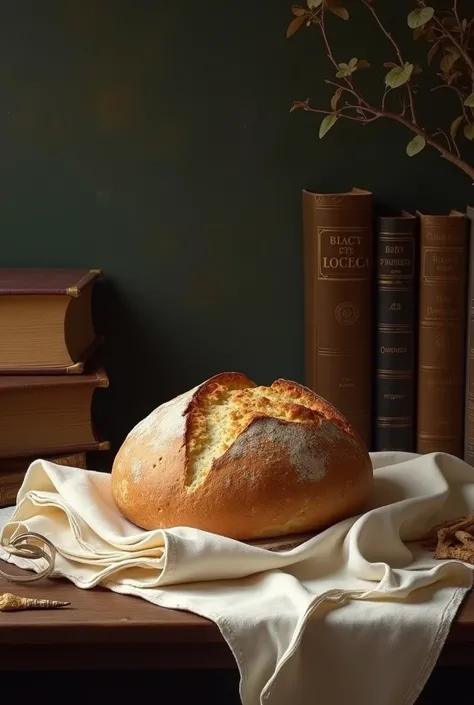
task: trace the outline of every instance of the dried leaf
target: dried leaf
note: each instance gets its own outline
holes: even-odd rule
[[[309,9],[315,9],[321,5],[323,1],[324,0],[307,0],[307,5]]]
[[[440,68],[443,73],[448,74],[451,70],[456,62],[459,58],[459,53],[455,53],[451,52],[446,53],[440,63]]]
[[[414,64],[413,69],[413,75],[414,75],[418,74],[422,72],[422,68],[417,64]]]
[[[393,62],[384,62],[383,66],[387,68],[393,68],[398,67],[396,66],[398,65]]]
[[[430,65],[432,60],[434,57],[440,45],[440,41],[436,41],[431,47],[428,53],[427,62],[428,60],[428,65]]]
[[[294,5],[292,7],[292,14],[299,17],[302,16],[306,16],[308,11],[304,8],[300,6]]]
[[[288,39],[292,36],[302,27],[305,22],[305,16],[296,16],[290,23],[287,29],[286,36]]]
[[[338,88],[334,94],[331,99],[331,107],[334,112],[337,108],[338,103],[341,96],[343,92],[343,88],[341,87],[339,88]]]
[[[435,11],[433,7],[421,7],[423,8],[418,8],[409,13],[407,18],[408,26],[412,29],[416,29],[421,27],[428,23],[432,19],[434,15]]]
[[[426,142],[424,137],[420,135],[416,135],[408,144],[406,148],[406,152],[409,157],[411,157],[417,154],[423,150],[426,145]]]
[[[329,5],[328,9],[335,15],[339,17],[344,20],[348,20],[349,18],[349,14],[348,10],[344,7],[336,5],[337,6]]]
[[[464,104],[465,106],[469,107],[474,108],[474,92],[473,92],[465,99]]]
[[[327,115],[322,121],[319,130],[319,137],[320,139],[326,135],[328,131],[332,128],[339,118],[338,118],[337,114],[333,113],[334,114]]]
[[[464,126],[464,134],[467,139],[473,142],[474,138],[474,123],[469,123]]]
[[[414,68],[413,64],[405,63],[404,67],[398,66],[394,67],[385,77],[385,84],[389,87],[393,89],[401,86],[409,81],[411,77]]]
[[[448,79],[448,84],[451,84],[457,81],[458,79],[463,77],[463,76],[462,72],[458,71],[453,71],[455,72],[451,73]]]
[[[464,115],[461,115],[453,121],[450,128],[450,133],[453,140],[455,139],[459,128],[464,118]]]
[[[357,61],[357,69],[361,69],[370,68],[371,65],[370,64],[367,60],[362,59]]]

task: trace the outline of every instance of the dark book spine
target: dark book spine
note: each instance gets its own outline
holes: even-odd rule
[[[470,207],[467,210],[467,214],[470,221],[470,242],[469,265],[469,286],[467,320],[466,359],[465,407],[464,453],[464,460],[470,465],[474,467],[474,208]]]
[[[409,213],[393,217],[381,217],[378,221],[377,261],[376,340],[375,363],[376,368],[374,401],[375,417],[374,450],[379,451],[413,451],[415,447],[415,384],[416,308],[415,302],[416,290],[416,239],[418,219]]]

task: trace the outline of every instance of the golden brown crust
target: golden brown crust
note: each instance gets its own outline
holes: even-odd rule
[[[320,529],[364,510],[371,496],[373,481],[372,467],[368,453],[358,436],[343,416],[329,403],[307,388],[281,378],[268,387],[260,387],[240,373],[223,373],[159,407],[130,432],[116,456],[112,472],[112,492],[119,510],[132,522],[145,529],[189,526],[239,539],[279,536]]]

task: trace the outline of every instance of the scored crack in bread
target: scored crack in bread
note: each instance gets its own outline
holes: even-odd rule
[[[129,433],[115,459],[112,471],[112,493],[119,510],[131,521],[142,528],[151,529],[185,525],[241,539],[268,537],[319,529],[362,510],[370,499],[373,481],[372,467],[368,453],[357,434],[343,416],[330,404],[307,388],[290,381],[278,380],[269,387],[259,386],[240,373],[222,373],[155,409]]]
[[[319,426],[326,417],[347,431],[349,427],[345,420],[328,407],[321,407],[321,400],[315,400],[314,395],[283,380],[277,380],[271,387],[259,386],[247,387],[243,389],[230,389],[224,384],[217,383],[214,389],[202,399],[202,406],[195,406],[191,412],[187,437],[188,462],[187,485],[194,491],[205,481],[215,459],[224,454],[256,417],[265,416],[293,423],[312,422]],[[294,460],[295,469],[300,472],[320,472],[312,458],[305,465],[304,458],[305,451],[298,442],[299,429],[281,426],[280,439],[275,425],[274,440],[287,445]],[[263,440],[266,434],[255,431],[245,440],[255,448],[259,445],[259,436]],[[238,454],[238,448],[234,448],[232,455]],[[272,431],[267,426],[266,436]]]

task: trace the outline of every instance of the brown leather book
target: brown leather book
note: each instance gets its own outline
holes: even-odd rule
[[[0,457],[7,458],[37,456],[105,449],[109,447],[108,442],[102,442],[97,438],[91,414],[92,398],[95,390],[99,387],[108,387],[108,378],[105,372],[101,369],[93,373],[78,375],[48,375],[28,376],[8,375],[0,376]]]
[[[467,295],[468,232],[466,215],[453,210],[449,215],[427,215],[418,213],[420,220],[420,260],[418,390],[417,453],[441,451],[463,458],[464,417],[465,345]]]
[[[469,283],[468,290],[466,356],[465,408],[464,449],[464,460],[470,465],[474,467],[474,207],[468,207],[467,213],[470,223],[470,250],[468,270]]]
[[[26,473],[30,465],[35,459],[35,457],[27,458],[0,459],[0,507],[5,507],[15,505],[18,492],[23,482]],[[52,456],[43,459],[58,464],[78,468],[86,469],[86,453],[76,453],[71,455],[61,456]]]
[[[90,357],[100,341],[94,330],[91,300],[93,287],[100,274],[100,270],[58,269],[0,269],[0,329],[2,333],[0,340],[0,374],[81,374],[84,370],[84,364]]]
[[[304,190],[302,195],[305,272],[305,338],[306,384],[318,394],[334,404],[353,425],[369,449],[371,445],[372,325],[373,226],[372,201],[371,193],[360,189],[354,189],[348,193],[328,194],[316,193]]]
[[[418,219],[412,214],[404,212],[398,215],[379,217],[378,222],[377,253],[377,309],[375,366],[376,372],[374,402],[375,430],[374,451],[415,451],[415,435],[416,397],[415,392],[416,370],[415,343],[417,336],[416,284],[418,280],[417,261],[417,241]]]

